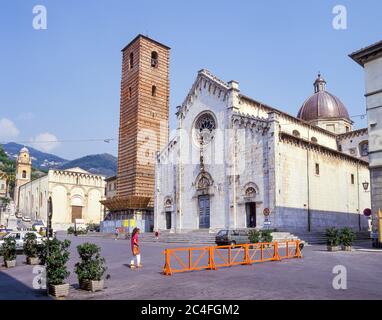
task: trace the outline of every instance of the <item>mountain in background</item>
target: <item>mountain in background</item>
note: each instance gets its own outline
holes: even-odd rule
[[[98,174],[103,175],[108,177],[116,175],[117,169],[117,158],[112,155],[106,153],[102,154],[90,155],[77,159],[68,162],[60,167],[60,169],[68,169],[72,168],[79,167],[94,174]]]
[[[79,167],[94,174],[98,174],[106,176],[106,177],[116,175],[117,171],[117,158],[109,154],[102,154],[90,155],[70,161],[49,153],[42,152],[26,145],[30,153],[32,160],[32,166],[37,169],[44,171],[48,171],[50,169],[67,169],[77,167]],[[5,152],[10,159],[15,160],[24,145],[11,142],[12,143],[3,144],[2,146]]]

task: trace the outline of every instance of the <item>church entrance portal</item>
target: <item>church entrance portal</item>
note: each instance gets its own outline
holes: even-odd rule
[[[172,212],[166,212],[166,229],[169,229],[167,230],[171,229],[172,226],[171,219]]]
[[[250,203],[246,203],[246,212],[247,224],[247,228],[255,228],[256,226],[256,203],[254,202],[248,202]]]
[[[199,228],[201,229],[205,229],[210,227],[210,200],[209,195],[201,195],[203,196],[199,196]]]
[[[76,222],[75,221],[75,219],[82,219],[82,206],[72,206],[72,223]]]

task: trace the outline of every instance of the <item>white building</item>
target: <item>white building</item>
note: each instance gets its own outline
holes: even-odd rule
[[[5,198],[7,195],[7,183],[6,174],[1,171],[0,172],[0,198]]]
[[[377,246],[382,247],[382,216],[378,217],[378,211],[382,209],[382,40],[376,43],[351,54],[350,57],[358,63],[364,68],[365,72],[366,105],[368,121],[368,126],[370,138],[369,149],[369,163],[371,179],[371,205],[373,220],[373,231],[375,235],[379,229],[379,244],[373,243]]]
[[[103,206],[99,201],[104,199],[105,189],[105,182],[103,176],[95,175],[79,168],[74,168],[66,170],[49,170],[47,175],[22,185],[19,189],[19,211],[24,215],[31,216],[32,220],[41,219],[47,221],[47,202],[50,196],[53,202],[53,212],[52,223],[55,230],[65,230],[74,223],[75,219],[84,219],[86,223],[99,223],[103,218],[104,211]]]
[[[242,94],[236,81],[226,83],[205,70],[201,70],[184,102],[177,110],[177,134],[157,157],[154,225],[156,230],[167,229],[177,232],[200,229],[209,229],[213,231],[223,228],[263,227],[265,221],[278,230],[313,231],[333,226],[340,227],[349,226],[357,230],[368,230],[368,220],[362,213],[364,209],[370,207],[370,193],[361,186],[364,181],[369,182],[368,162],[358,152],[367,139],[367,130],[352,133],[352,122],[345,107],[338,98],[326,91],[326,81],[319,75],[314,84],[315,93],[302,105],[297,118]],[[266,219],[264,213],[269,210],[270,214]],[[349,149],[356,149],[352,154]]]

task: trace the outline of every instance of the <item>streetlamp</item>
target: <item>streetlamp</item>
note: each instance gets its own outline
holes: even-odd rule
[[[365,181],[362,183],[365,193],[367,191],[369,186],[369,182]]]

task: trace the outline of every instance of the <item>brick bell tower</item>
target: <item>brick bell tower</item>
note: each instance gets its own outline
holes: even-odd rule
[[[169,126],[169,62],[170,48],[146,36],[139,35],[123,49],[120,112],[119,142],[118,157],[117,197],[102,202],[117,218],[120,214],[153,213],[154,185],[156,156],[157,152],[162,150],[168,142]]]

